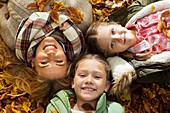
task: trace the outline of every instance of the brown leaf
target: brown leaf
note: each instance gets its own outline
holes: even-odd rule
[[[145,109],[147,113],[151,113],[151,111],[150,106],[148,102],[143,100],[144,109]]]
[[[84,19],[84,15],[78,8],[74,8],[70,6],[67,8],[68,13],[69,11],[69,16],[72,21],[76,24],[80,24]]]
[[[50,10],[50,17],[57,23],[59,23],[59,16],[57,11],[55,10]]]
[[[27,5],[27,8],[32,10],[33,9],[37,9],[38,7],[36,3],[36,2],[32,3],[31,3]]]
[[[40,106],[39,107],[31,112],[32,113],[44,113],[44,109]]]
[[[169,16],[170,14],[169,10],[164,11],[161,15],[161,18]]]
[[[50,3],[51,10],[52,9],[57,11],[61,11],[65,9],[66,7],[64,3],[62,2],[57,1]]]
[[[164,20],[160,20],[157,25],[157,28],[160,33],[162,30],[162,29],[166,28],[166,24]]]

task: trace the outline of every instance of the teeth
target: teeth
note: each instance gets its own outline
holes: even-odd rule
[[[95,89],[89,88],[84,88],[82,89],[90,91],[94,90]]]

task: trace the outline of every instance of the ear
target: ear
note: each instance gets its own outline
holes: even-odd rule
[[[110,81],[107,81],[107,83],[104,91],[107,92],[109,89],[111,84]]]
[[[33,58],[31,62],[31,67],[34,68],[35,66],[35,58]]]
[[[74,81],[72,79],[71,86],[74,90]]]

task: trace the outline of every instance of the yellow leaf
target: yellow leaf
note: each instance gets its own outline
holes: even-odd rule
[[[166,29],[166,34],[169,39],[170,39],[170,29]]]
[[[154,12],[155,10],[155,6],[153,4],[151,7],[151,12]]]
[[[120,96],[120,97],[122,101],[126,101],[131,100],[131,96],[130,93],[125,93]]]
[[[63,2],[55,1],[56,2],[52,2],[50,5],[51,9],[55,10],[60,11],[64,10],[66,7],[64,3]]]
[[[102,0],[89,0],[89,1],[92,5],[96,5],[102,2]]]
[[[95,14],[101,16],[103,15],[102,11],[97,9],[94,9]]]
[[[25,101],[27,102],[23,102],[23,108],[26,112],[30,111],[30,107],[31,105],[30,101]]]

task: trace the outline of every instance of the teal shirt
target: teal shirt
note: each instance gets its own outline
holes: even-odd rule
[[[72,113],[71,111],[71,107],[69,99],[72,96],[74,96],[73,92],[72,92],[68,90],[62,90],[60,91],[56,94],[54,96],[50,101],[50,104],[47,106],[46,113],[52,113],[52,111],[57,111],[59,113]],[[115,102],[107,101],[106,99],[106,95],[104,92],[103,94],[99,99],[97,103],[96,109],[96,113],[124,113],[124,109],[119,103]]]

